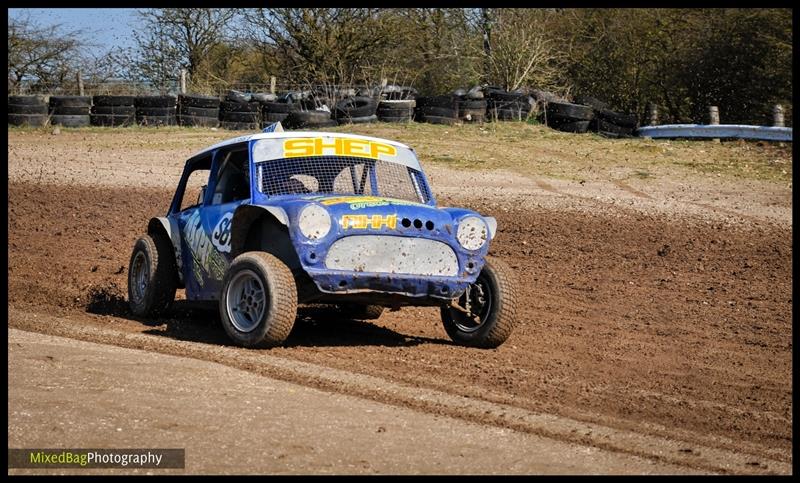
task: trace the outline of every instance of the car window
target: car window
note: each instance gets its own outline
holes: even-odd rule
[[[189,175],[186,186],[180,206],[180,211],[190,208],[198,204],[198,197],[200,194],[203,187],[207,184],[211,170],[205,169],[199,169],[194,171]]]
[[[239,150],[230,152],[224,155],[224,159],[221,164],[215,189],[212,199],[211,204],[223,204],[245,199],[250,198],[249,165],[249,160],[247,150]]]

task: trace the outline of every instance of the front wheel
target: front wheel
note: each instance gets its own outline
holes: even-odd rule
[[[225,330],[234,342],[244,347],[272,347],[280,345],[286,340],[294,324],[297,313],[297,294],[295,282],[291,270],[277,258],[265,252],[252,251],[241,254],[234,259],[224,277],[219,306],[222,324]]]
[[[516,322],[516,280],[510,268],[500,260],[487,258],[483,269],[474,283],[467,287],[463,295],[457,299],[452,300],[450,305],[441,307],[441,314],[445,330],[453,341],[462,345],[484,348],[495,348],[502,344],[510,335]]]

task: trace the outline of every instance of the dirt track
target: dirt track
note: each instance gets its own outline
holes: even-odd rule
[[[500,229],[491,251],[516,269],[523,300],[521,323],[507,343],[496,350],[484,351],[450,345],[435,310],[410,308],[387,314],[374,323],[358,323],[306,310],[298,321],[286,347],[269,351],[269,355],[377,377],[391,381],[627,431],[686,442],[690,447],[663,457],[666,461],[714,471],[743,472],[784,471],[769,467],[766,461],[791,464],[792,428],[791,398],[792,298],[791,190],[750,193],[736,190],[737,180],[724,181],[736,199],[728,205],[685,202],[692,210],[664,209],[677,202],[660,191],[611,182],[593,187],[582,196],[558,187],[558,180],[518,178],[512,195],[497,190],[498,173],[463,174],[437,167],[433,172],[433,189],[441,179],[440,204],[467,206],[497,217]],[[215,315],[178,302],[172,317],[154,321],[139,321],[128,315],[124,298],[129,249],[149,217],[165,212],[182,159],[195,149],[168,147],[152,155],[171,161],[158,169],[170,178],[149,179],[128,156],[114,153],[108,138],[83,139],[89,158],[74,158],[75,145],[55,143],[36,150],[9,136],[9,307],[28,313],[46,313],[68,318],[78,327],[69,330],[44,323],[8,320],[16,328],[113,343],[92,328],[165,337],[184,344],[186,356],[204,358],[191,342],[229,345]],[[724,469],[693,462],[691,444],[751,455],[741,467]],[[577,434],[559,438],[636,454],[643,452],[634,445]],[[87,174],[99,169],[100,186],[91,187],[83,175],[79,181],[48,179],[41,166]],[[245,358],[253,352],[228,346],[217,362],[248,370]],[[471,416],[473,422],[514,427],[513,422]],[[129,345],[148,349],[146,342]]]

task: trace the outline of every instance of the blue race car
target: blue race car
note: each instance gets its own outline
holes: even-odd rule
[[[167,215],[150,219],[146,234],[136,241],[129,265],[128,292],[132,313],[143,317],[165,313],[175,298],[176,288],[184,288],[188,300],[217,302],[223,327],[235,343],[248,347],[269,347],[283,344],[294,324],[298,304],[335,304],[355,319],[377,319],[385,307],[416,306],[440,306],[444,329],[455,343],[487,348],[500,346],[511,334],[516,318],[515,282],[511,271],[502,261],[487,257],[490,241],[496,233],[496,220],[466,209],[438,207],[413,149],[400,143],[376,138],[331,132],[284,132],[278,123],[261,133],[233,138],[205,149],[188,159]]]

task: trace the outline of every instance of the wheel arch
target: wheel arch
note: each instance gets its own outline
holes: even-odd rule
[[[286,242],[290,242],[288,238],[288,217],[286,213],[283,209],[276,207],[269,207],[253,205],[241,205],[235,211],[231,223],[232,227],[231,232],[231,257],[234,258],[249,249],[248,243],[252,240],[252,236],[251,232],[255,229],[267,227],[273,231],[278,230],[285,233],[286,238]]]
[[[152,237],[162,236],[170,240],[173,250],[178,277],[179,284],[179,288],[184,288],[184,283],[182,265],[180,234],[179,228],[176,222],[167,217],[154,217],[149,220],[146,233]]]

